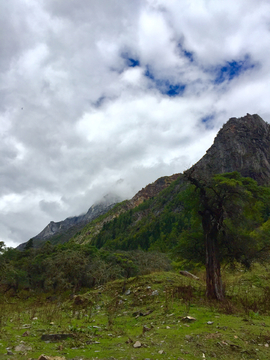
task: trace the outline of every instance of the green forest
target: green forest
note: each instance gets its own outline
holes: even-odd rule
[[[157,196],[146,201],[137,207],[122,213],[109,222],[105,222],[98,234],[80,244],[75,240],[84,233],[89,233],[89,224],[66,243],[54,245],[49,242],[43,243],[41,247],[35,249],[30,239],[23,251],[6,247],[2,241],[1,246],[0,265],[1,269],[0,284],[2,293],[16,293],[22,290],[40,292],[78,291],[84,288],[90,288],[117,279],[124,279],[157,271],[178,270],[192,270],[205,268],[210,275],[208,287],[211,288],[211,276],[218,270],[219,284],[221,292],[222,286],[219,267],[226,266],[234,267],[238,263],[249,270],[254,262],[265,262],[269,261],[270,209],[270,195],[269,188],[260,186],[252,179],[243,177],[237,172],[214,176],[211,180],[193,179],[191,175],[185,175],[174,182]],[[219,299],[219,294],[208,293],[209,297]],[[208,260],[214,258],[216,262],[211,264]],[[222,292],[221,299],[226,295]]]

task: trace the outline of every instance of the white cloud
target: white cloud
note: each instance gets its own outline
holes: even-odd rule
[[[0,4],[0,120],[1,176],[0,181],[1,239],[10,245],[18,244],[37,234],[51,220],[57,221],[84,211],[109,191],[115,191],[125,197],[131,197],[137,191],[160,176],[183,171],[197,161],[211,144],[218,129],[230,116],[242,116],[247,113],[257,113],[270,121],[269,102],[269,77],[270,5],[268,0],[245,0],[223,2],[211,0],[136,0],[68,1],[52,0],[41,2],[11,0]],[[168,97],[169,90],[173,96],[178,90],[182,95]],[[205,124],[201,120],[206,118],[213,119]],[[249,65],[241,68],[241,60]]]

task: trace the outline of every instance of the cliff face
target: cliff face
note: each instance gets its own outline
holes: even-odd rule
[[[185,173],[193,172],[193,176],[203,177],[207,177],[214,174],[237,171],[243,176],[255,179],[259,185],[270,185],[270,125],[265,122],[260,116],[247,114],[246,116],[239,118],[232,118],[224,125],[215,138],[214,143],[202,158],[202,159],[189,169]]]
[[[130,206],[130,208],[133,208],[141,204],[143,201],[155,196],[161,191],[166,188],[181,175],[179,174],[174,174],[170,176],[165,176],[158,179],[154,182],[148,185],[137,193],[129,202]]]

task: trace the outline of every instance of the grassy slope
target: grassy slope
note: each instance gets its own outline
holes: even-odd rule
[[[41,353],[53,356],[63,356],[67,359],[178,359],[191,360],[216,358],[221,359],[270,359],[270,307],[267,290],[270,277],[270,268],[257,267],[251,272],[224,273],[230,301],[223,305],[206,303],[204,296],[204,287],[203,274],[199,274],[201,281],[191,280],[173,272],[155,273],[142,277],[116,281],[79,296],[77,299],[70,299],[67,294],[47,299],[43,296],[28,298],[28,293],[21,293],[19,299],[2,299],[0,313],[0,359],[14,358],[19,359],[37,358]],[[72,338],[56,342],[45,342],[41,340],[41,334],[72,333]],[[14,352],[14,347],[22,342],[33,349],[19,352]],[[187,315],[195,317],[196,321],[187,323],[181,319]],[[16,356],[6,356],[8,346]],[[139,348],[132,347],[137,340],[143,345]],[[145,325],[149,330],[143,331]],[[26,330],[28,336],[23,336]]]

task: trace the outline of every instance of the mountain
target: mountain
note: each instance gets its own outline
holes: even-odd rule
[[[163,177],[148,185],[137,193],[132,199],[119,203],[115,206],[116,201],[93,205],[85,215],[70,218],[58,223],[52,222],[39,234],[34,239],[34,245],[40,244],[49,239],[53,244],[65,242],[72,238],[76,242],[81,244],[92,243],[100,248],[106,244],[114,248],[131,249],[140,247],[144,249],[165,247],[164,238],[169,238],[173,242],[181,230],[181,222],[185,221],[181,214],[181,202],[178,195],[186,186],[186,181],[183,174],[176,174]],[[185,173],[192,172],[193,177],[206,178],[214,174],[237,171],[243,176],[248,176],[254,179],[261,185],[270,185],[270,125],[263,120],[260,116],[248,114],[240,118],[232,118],[221,128],[216,137],[213,144],[202,158]]]
[[[121,198],[115,195],[105,195],[102,200],[90,207],[86,214],[80,215],[81,216],[70,217],[62,221],[58,222],[51,221],[39,234],[32,238],[34,247],[40,247],[44,242],[49,241],[53,244],[64,243],[71,239],[75,234],[80,235],[82,229],[89,223],[107,213],[110,213],[104,218],[106,219],[100,221],[98,228],[102,226],[104,222],[108,222],[120,214],[137,206],[146,200],[157,195],[161,191],[178,178],[179,174],[174,174],[174,175],[162,177],[158,179],[153,183],[148,185],[142,189],[130,200],[122,201],[111,216],[110,210],[114,208],[116,204],[120,202]],[[22,250],[26,247],[27,241],[16,248]]]
[[[156,196],[147,198],[136,207],[131,207],[129,202],[113,209],[101,219],[97,219],[89,224],[72,238],[76,242],[82,244],[90,243],[98,247],[107,247],[113,249],[131,250],[139,248],[146,249],[156,249],[164,251],[171,249],[176,245],[180,235],[184,228],[186,219],[182,215],[181,191],[188,185],[183,174],[177,174],[175,180],[158,192]],[[247,115],[240,118],[232,118],[220,129],[212,145],[200,161],[191,167],[186,173],[192,172],[193,177],[206,178],[219,173],[237,171],[243,176],[248,176],[254,179],[261,185],[270,185],[270,125],[257,115]],[[137,198],[141,197],[137,193]]]
[[[200,161],[190,168],[187,172],[192,172],[194,177],[207,177],[214,174],[219,174],[227,172],[238,171],[243,177],[250,177],[257,181],[259,185],[270,185],[270,125],[263,120],[260,116],[247,114],[246,116],[239,118],[231,118],[218,133],[213,144]]]
[[[104,214],[115,206],[121,199],[120,197],[112,194],[106,194],[101,200],[90,207],[86,213],[79,216],[69,217],[62,221],[57,222],[51,221],[39,234],[32,238],[34,247],[38,247],[43,243],[49,240],[54,244],[58,243],[62,243],[67,241],[76,233],[81,229],[88,223],[100,216]],[[18,250],[23,250],[27,242],[18,246]]]

